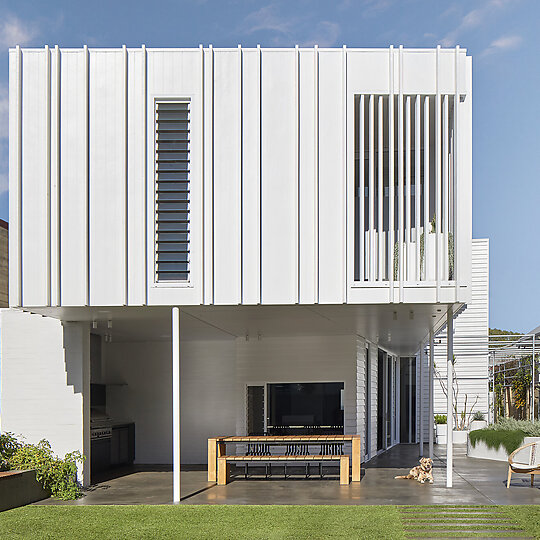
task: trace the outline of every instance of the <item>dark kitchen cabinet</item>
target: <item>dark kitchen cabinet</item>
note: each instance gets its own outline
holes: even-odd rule
[[[112,427],[111,450],[111,465],[113,466],[130,464],[133,463],[135,456],[135,426],[132,422],[131,424],[126,424],[114,426]]]

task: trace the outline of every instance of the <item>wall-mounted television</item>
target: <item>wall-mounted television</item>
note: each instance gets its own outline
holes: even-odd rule
[[[316,383],[272,383],[267,385],[268,405],[268,412],[267,425],[269,434],[342,434],[344,426],[344,412],[343,402],[344,382],[318,382]]]

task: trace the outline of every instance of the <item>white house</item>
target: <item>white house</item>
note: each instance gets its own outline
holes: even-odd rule
[[[365,460],[397,443],[427,441],[432,433],[429,361],[421,351],[446,324],[452,337],[453,317],[473,301],[475,256],[472,238],[472,103],[471,58],[464,49],[239,48],[149,49],[133,49],[11,49],[9,55],[10,307],[2,316],[2,430],[25,434],[29,439],[48,438],[59,453],[79,448],[88,458],[101,430],[134,423],[136,463],[173,463],[176,498],[181,463],[205,463],[208,436],[257,432],[329,432],[362,434]],[[84,465],[84,483],[89,483],[91,458]]]

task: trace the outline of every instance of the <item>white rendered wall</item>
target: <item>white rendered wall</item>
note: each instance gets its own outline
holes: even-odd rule
[[[54,452],[62,457],[68,452],[78,450],[87,456],[84,482],[88,483],[89,459],[89,333],[87,326],[77,324],[63,326],[58,320],[12,310],[3,310],[1,314],[2,344],[1,387],[0,391],[1,407],[0,430],[25,437],[28,442],[36,443],[45,438],[50,442]]]
[[[263,335],[260,341],[254,336],[248,341],[241,338],[237,340],[237,433],[244,434],[246,429],[246,386],[250,384],[293,382],[344,382],[344,427],[347,434],[358,433],[356,394],[356,338],[352,336],[321,336],[266,338]]]
[[[471,221],[471,60],[464,50],[324,49],[86,49],[14,49],[10,50],[10,301],[12,306],[68,306],[248,304],[435,302],[450,303],[469,300]],[[456,249],[457,281],[418,284],[412,279],[400,286],[353,283],[351,272],[354,256],[354,222],[350,204],[354,204],[354,101],[356,95],[390,95],[460,95],[456,199]],[[190,283],[172,286],[154,283],[154,107],[156,98],[190,100]]]
[[[172,375],[171,344],[165,341],[103,344],[102,382],[119,383],[107,387],[108,414],[116,420],[135,422],[135,463],[156,464],[172,464]],[[235,344],[233,340],[221,341],[184,341],[181,346],[181,463],[201,464],[206,462],[207,438],[222,434],[233,434],[236,428],[235,407]]]
[[[455,370],[458,378],[459,392],[459,407],[461,412],[465,397],[467,393],[467,411],[474,402],[478,395],[478,401],[473,410],[483,411],[487,419],[488,405],[488,339],[489,317],[489,241],[485,239],[473,239],[472,278],[472,300],[463,312],[457,316],[454,322],[454,354],[456,358]],[[440,375],[446,382],[446,328],[436,336],[435,357],[435,364]],[[446,414],[446,399],[443,393],[439,380],[435,378],[434,385],[434,413]]]
[[[363,396],[358,393],[357,384],[356,336],[311,337],[250,339],[247,343],[245,339],[212,341],[186,341],[181,346],[181,458],[183,463],[206,463],[207,438],[218,435],[244,433],[246,428],[246,385],[272,382],[345,382],[345,433],[361,433],[362,418],[358,416],[358,398],[363,409]],[[136,463],[171,463],[172,457],[171,421],[171,357],[170,344],[163,342],[103,344],[103,382],[119,383],[108,387],[107,394],[110,415],[119,420],[133,420],[136,425]],[[374,395],[373,430],[372,441],[376,439],[376,387],[372,391]]]

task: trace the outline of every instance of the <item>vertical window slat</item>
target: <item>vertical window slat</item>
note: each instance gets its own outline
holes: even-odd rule
[[[383,207],[384,195],[383,191],[384,177],[383,163],[384,147],[384,140],[383,136],[384,132],[383,127],[383,96],[378,96],[378,119],[377,123],[378,135],[378,210],[377,216],[378,218],[377,242],[378,248],[378,268],[377,279],[380,281],[384,279],[383,266],[384,232],[383,227]]]
[[[429,213],[430,205],[430,183],[431,179],[430,174],[430,117],[429,113],[430,103],[430,98],[426,96],[424,99],[424,216],[423,239],[423,259],[424,263],[422,279],[427,280],[428,243],[428,235],[431,229],[430,224],[430,217]]]
[[[416,273],[415,280],[420,280],[420,230],[421,196],[420,186],[421,182],[420,172],[421,154],[421,134],[420,130],[421,122],[421,106],[420,108],[421,99],[419,95],[417,95],[415,101],[415,184],[415,223],[416,261],[415,267]]]
[[[374,121],[374,95],[370,95],[369,104],[369,190],[368,194],[369,206],[369,280],[372,281],[375,279],[375,252],[374,248],[375,224],[375,208],[374,204],[375,200],[374,194],[375,170],[375,144]]]
[[[406,120],[405,124],[406,132],[406,162],[405,179],[406,183],[405,196],[405,236],[406,234],[404,265],[405,263],[405,280],[409,280],[410,278],[409,268],[411,248],[410,244],[411,236],[411,156],[412,152],[411,139],[411,96],[406,96]]]

